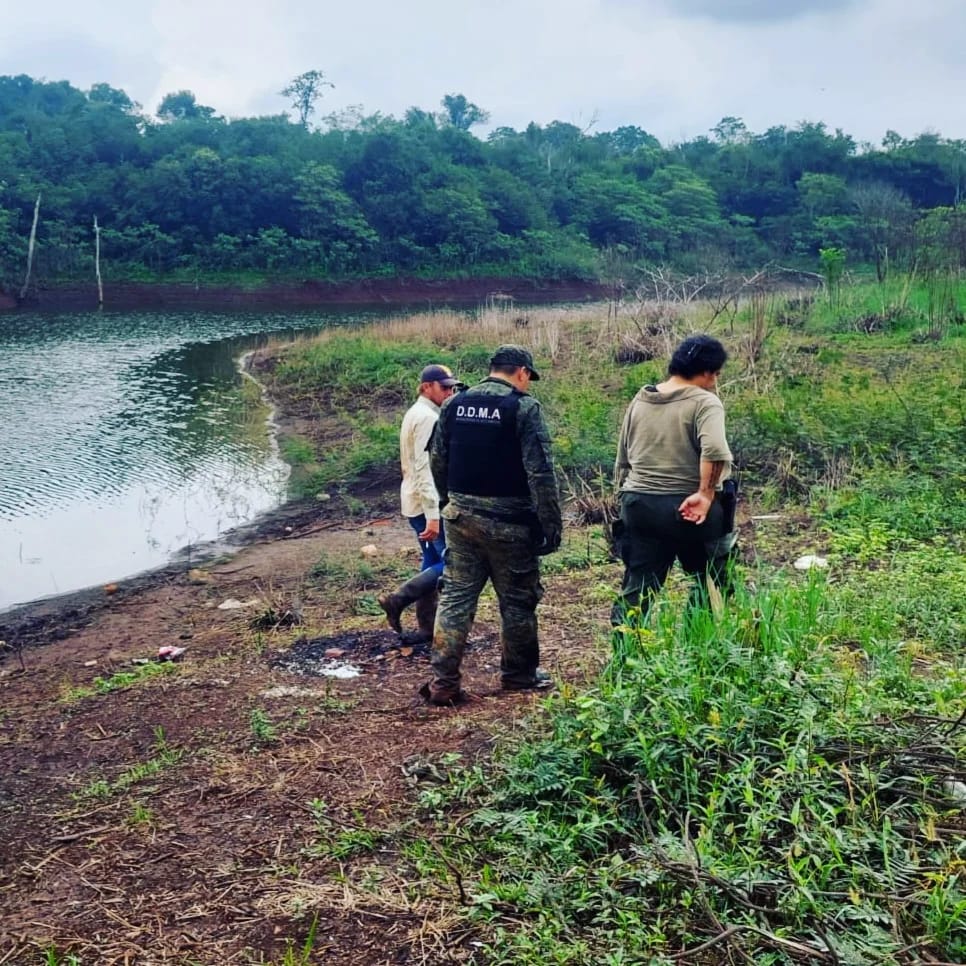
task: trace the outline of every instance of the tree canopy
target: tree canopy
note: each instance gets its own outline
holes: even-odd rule
[[[820,250],[835,248],[885,274],[896,264],[936,252],[946,243],[959,261],[964,253],[960,206],[966,184],[966,143],[927,133],[908,140],[889,130],[880,145],[858,144],[844,132],[811,122],[754,133],[737,117],[725,117],[704,136],[665,146],[642,126],[630,125],[595,133],[565,122],[532,123],[520,131],[501,126],[478,138],[469,129],[488,123],[488,112],[456,92],[442,96],[440,113],[411,107],[401,119],[352,107],[308,125],[327,82],[322,71],[307,71],[283,88],[298,115],[225,119],[186,90],[168,93],[150,117],[124,92],[102,82],[84,90],[23,75],[0,77],[0,281],[10,286],[22,273],[36,197],[42,195],[34,276],[56,282],[89,273],[94,215],[101,227],[101,262],[113,276],[156,277],[179,271],[338,277],[422,273],[597,278],[616,253],[624,263],[670,263],[688,269],[712,257],[746,268],[774,258],[815,268]]]

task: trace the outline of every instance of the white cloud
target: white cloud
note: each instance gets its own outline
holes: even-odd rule
[[[213,107],[217,113],[232,117],[259,113],[254,106],[268,94],[273,98],[272,112],[277,113],[285,108],[284,100],[276,96],[289,77],[301,72],[297,69],[290,74],[282,67],[290,58],[290,42],[294,25],[277,16],[272,5],[250,0],[157,0],[148,7],[151,29],[156,39],[154,54],[162,70],[149,99],[151,110],[155,108],[165,94],[184,89],[194,92],[199,103]]]
[[[491,124],[523,128],[532,119],[543,125],[555,119],[607,131],[627,123],[642,126],[666,143],[706,133],[723,115],[741,116],[753,132],[810,119],[842,128],[858,140],[878,141],[889,127],[909,137],[929,128],[949,137],[966,137],[966,114],[956,94],[966,80],[966,62],[957,47],[966,27],[966,4],[953,0],[745,0],[480,0],[454,4],[449,0],[369,0],[365,3],[321,3],[313,0],[155,0],[138,6],[119,0],[92,0],[85,4],[51,0],[42,6],[19,4],[7,11],[0,43],[0,71],[68,81],[83,89],[100,80],[122,89],[152,112],[166,93],[188,88],[201,103],[228,117],[278,113],[289,107],[278,93],[290,79],[309,69],[322,69],[336,88],[325,91],[321,114],[362,103],[365,112],[402,115],[410,105],[436,111],[443,94],[460,92],[491,113]]]

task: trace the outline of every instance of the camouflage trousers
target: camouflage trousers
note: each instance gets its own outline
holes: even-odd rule
[[[434,631],[431,660],[434,675],[433,692],[458,691],[461,677],[461,665],[469,632],[475,618],[479,597],[489,578],[498,597],[501,620],[501,675],[504,686],[527,686],[531,684],[539,662],[538,634],[536,608],[544,592],[539,577],[539,565],[528,526],[499,521],[450,506],[445,507],[447,542],[444,571],[439,585],[440,595]]]

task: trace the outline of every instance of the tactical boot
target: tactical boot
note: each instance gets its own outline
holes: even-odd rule
[[[403,584],[393,593],[380,596],[377,601],[379,605],[385,612],[390,627],[398,633],[402,633],[401,618],[404,609],[421,598],[428,593],[434,591],[439,576],[434,569],[428,568]]]
[[[403,644],[410,645],[416,645],[428,642],[433,639],[434,628],[438,599],[438,592],[434,586],[432,590],[422,596],[415,603],[415,610],[417,621],[417,630],[403,633],[400,638]]]
[[[555,687],[553,680],[547,672],[540,668],[536,668],[530,676],[522,679],[502,677],[501,686],[503,690],[512,691],[545,690]]]
[[[437,686],[435,682],[428,682],[419,687],[418,694],[423,700],[430,704],[440,706],[453,706],[464,703],[469,699],[467,693],[457,686]]]

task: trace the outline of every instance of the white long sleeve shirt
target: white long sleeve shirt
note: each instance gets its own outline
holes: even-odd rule
[[[427,447],[440,413],[440,408],[425,396],[420,396],[404,415],[400,432],[400,461],[403,478],[400,493],[402,515],[409,517],[425,515],[427,520],[440,518],[439,498],[431,472]]]

